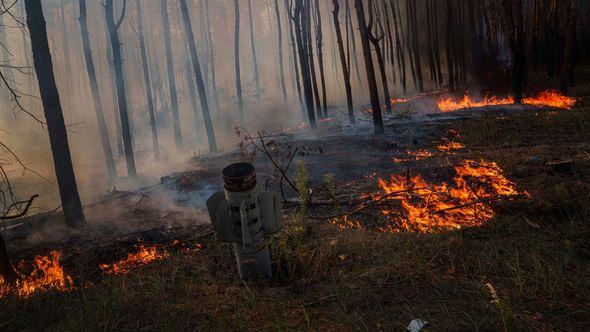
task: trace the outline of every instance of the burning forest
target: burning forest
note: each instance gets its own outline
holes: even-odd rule
[[[0,0],[0,331],[43,330],[312,330],[505,331],[590,330],[590,2],[583,0],[553,1],[537,0],[132,0]]]

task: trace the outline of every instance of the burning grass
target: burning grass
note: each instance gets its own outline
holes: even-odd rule
[[[461,100],[455,100],[451,98],[446,98],[440,99],[437,104],[440,110],[444,112],[451,112],[464,109],[491,106],[514,105],[514,97],[510,96],[505,98],[499,98],[494,96],[485,98],[481,100],[475,100],[466,94]],[[563,95],[555,91],[545,91],[534,97],[524,98],[523,103],[526,105],[541,107],[548,107],[562,109],[572,109],[576,102],[577,99]]]
[[[455,176],[452,181],[433,184],[420,175],[413,176],[397,174],[391,175],[389,179],[378,179],[378,183],[381,193],[372,196],[369,204],[377,203],[381,209],[381,213],[387,220],[385,225],[377,228],[379,231],[397,233],[405,231],[426,233],[436,231],[479,226],[491,220],[495,215],[492,204],[501,200],[510,200],[520,196],[527,196],[527,192],[520,192],[516,189],[516,185],[505,177],[501,168],[494,162],[466,160],[454,167]],[[350,213],[341,220],[332,221],[342,228],[350,228],[354,229],[363,228],[362,223],[350,219]],[[390,209],[391,203],[396,203]]]
[[[65,291],[73,289],[74,285],[72,278],[66,274],[60,264],[61,251],[52,251],[48,256],[36,256],[34,260],[34,269],[29,275],[23,276],[21,280],[17,280],[14,285],[8,285],[2,276],[0,276],[0,297],[4,296],[14,291],[18,296],[23,298],[28,297],[37,292],[52,290]],[[19,266],[24,266],[24,261],[21,261]]]
[[[133,269],[167,257],[168,255],[167,251],[163,249],[158,250],[157,246],[151,246],[147,247],[143,245],[140,245],[136,253],[129,253],[128,256],[118,261],[111,264],[100,264],[99,266],[105,273],[116,275],[126,273]]]

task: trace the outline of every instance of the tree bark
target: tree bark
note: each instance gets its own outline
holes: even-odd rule
[[[167,0],[161,0],[161,11],[163,26],[167,69],[168,77],[168,84],[171,102],[173,123],[175,142],[177,147],[182,147],[182,138],[179,113],[179,108],[175,74],[174,67],[174,57],[172,47],[170,27],[168,11]]]
[[[202,112],[209,145],[209,152],[212,154],[217,152],[217,145],[209,108],[205,86],[202,74],[197,50],[187,5],[186,0],[181,0],[180,4],[183,20],[185,33],[189,47],[190,55],[199,95]]]
[[[384,129],[381,110],[377,85],[373,61],[371,52],[371,48],[369,36],[369,31],[370,27],[367,26],[364,7],[363,0],[355,0],[355,4],[360,32],[362,46],[365,63],[366,74],[369,88],[372,108],[373,122],[376,135],[381,135],[384,133]]]
[[[332,0],[334,8],[333,15],[335,29],[338,47],[344,80],[347,99],[347,105],[349,120],[351,124],[355,124],[355,118],[353,104],[353,100],[351,84],[350,79],[350,70],[344,47],[342,35],[339,18],[339,12],[340,8],[339,4],[339,0]]]
[[[79,0],[80,17],[79,18],[81,30],[81,36],[83,47],[85,62],[91,90],[92,96],[101,142],[106,165],[108,182],[111,183],[116,179],[117,175],[110,140],[103,109],[101,98],[93,60],[89,36],[87,17],[87,11],[86,0]]]
[[[35,70],[39,85],[39,90],[44,110],[58,185],[66,226],[77,227],[84,225],[85,219],[79,195],[70,152],[68,139],[58,91],[55,80],[52,61],[47,36],[46,25],[40,0],[25,0],[26,11]]]
[[[114,7],[113,0],[105,0],[107,27],[109,31],[112,55],[114,65],[117,97],[123,142],[128,174],[132,179],[137,177],[134,153],[132,141],[130,121],[127,105],[127,98],[125,88],[125,81],[123,69],[123,63],[121,51],[121,44],[119,40],[118,30],[125,15],[126,2],[123,2],[123,10],[121,16],[117,22],[115,22],[114,15]]]
[[[152,86],[149,68],[149,62],[145,43],[143,7],[142,6],[142,0],[136,0],[138,27],[138,35],[140,46],[140,50],[142,62],[142,68],[146,92],[146,96],[148,105],[148,112],[152,135],[152,144],[154,151],[154,157],[157,162],[160,158],[160,151],[158,133],[155,111],[154,100],[152,90]]]

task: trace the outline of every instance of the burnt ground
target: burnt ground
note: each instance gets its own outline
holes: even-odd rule
[[[72,231],[62,228],[57,214],[36,215],[5,233],[14,259],[30,262],[35,255],[61,249],[63,266],[78,287],[68,292],[46,291],[22,300],[11,295],[0,299],[0,330],[58,330],[91,327],[98,329],[258,329],[401,330],[415,317],[429,321],[431,330],[586,330],[590,328],[590,226],[588,222],[590,195],[590,112],[587,99],[572,111],[499,108],[430,115],[401,112],[387,119],[386,135],[374,138],[370,123],[363,121],[353,129],[338,118],[322,123],[320,132],[312,137],[296,132],[271,134],[265,142],[276,141],[276,160],[289,163],[281,156],[289,146],[300,151],[295,158],[305,161],[313,194],[307,219],[298,218],[298,197],[284,182],[286,228],[271,242],[276,274],[272,281],[246,284],[239,282],[230,248],[216,241],[203,208],[205,199],[221,187],[220,170],[228,163],[251,157],[238,151],[214,157],[191,159],[187,171],[163,177],[159,185],[130,192],[113,192],[86,209],[90,225],[84,230]],[[419,174],[432,181],[449,181],[454,166],[465,159],[495,161],[519,190],[526,190],[531,196],[520,204],[495,204],[496,218],[478,227],[424,234],[410,232],[380,233],[379,203],[360,214],[361,229],[349,229],[336,226],[332,217],[355,208],[364,194],[379,192],[376,179],[394,174]],[[139,244],[155,245],[171,254],[166,258],[118,276],[105,275],[98,266],[124,257]],[[265,157],[258,152],[254,158],[260,181],[277,192],[280,176]],[[555,171],[546,165],[554,160],[573,160],[574,168],[565,172]],[[449,141],[460,142],[465,148],[447,153],[435,147]],[[334,176],[335,192],[330,194],[324,179],[326,173]],[[412,153],[426,150],[433,155],[417,160]],[[294,179],[294,165],[287,174]],[[498,293],[494,298],[490,286]]]

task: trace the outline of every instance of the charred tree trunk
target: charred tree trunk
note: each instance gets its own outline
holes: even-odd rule
[[[106,57],[108,64],[109,69],[112,103],[112,107],[115,120],[115,138],[117,142],[117,149],[119,157],[124,156],[123,136],[122,132],[120,116],[117,105],[118,105],[117,94],[117,88],[115,71],[113,57],[113,53],[111,47],[110,34],[107,25],[107,20],[105,15],[104,26],[105,31],[107,38]]]
[[[456,86],[455,81],[455,74],[454,40],[454,16],[453,5],[452,0],[446,0],[447,14],[447,32],[446,53],[447,71],[449,78],[449,89],[451,92],[455,91]]]
[[[12,283],[18,279],[19,279],[19,275],[11,262],[7,251],[5,241],[0,233],[0,281],[4,279],[4,282],[8,283]],[[0,282],[0,286],[3,283]]]
[[[424,92],[423,74],[422,71],[421,59],[420,44],[418,30],[418,15],[416,1],[410,1],[409,7],[410,11],[408,15],[410,19],[411,27],[409,25],[408,28],[411,32],[412,52],[413,50],[414,63],[415,71],[418,87],[420,93]]]
[[[504,8],[504,12],[507,32],[513,61],[513,72],[512,85],[515,104],[522,104],[525,76],[525,43],[522,0],[502,0],[502,4]]]
[[[114,159],[111,146],[108,130],[105,119],[96,73],[93,60],[89,36],[87,17],[87,11],[86,0],[79,0],[80,19],[81,35],[86,67],[90,85],[95,112],[104,156],[107,170],[107,176],[109,183],[112,183],[117,177]]]
[[[65,11],[65,0],[61,0],[59,9],[60,11],[60,23],[62,42],[62,46],[64,70],[64,76],[68,77],[72,71],[71,64],[69,48],[69,37],[67,31]],[[65,80],[65,85],[67,89],[68,94],[72,93],[72,81],[69,79]]]
[[[244,111],[243,96],[241,79],[240,58],[240,17],[239,0],[234,0],[235,25],[234,50],[234,55],[236,84],[237,101],[239,113],[240,121],[241,125],[244,125]]]
[[[213,94],[214,102],[214,113],[219,113],[220,109],[219,95],[217,89],[217,78],[215,60],[215,54],[213,44],[213,40],[212,36],[210,15],[209,4],[209,0],[205,0],[205,5],[207,32],[207,38],[209,46],[208,50],[209,52],[209,58],[211,69],[211,89]]]
[[[340,8],[339,4],[339,0],[332,0],[334,8],[333,15],[335,29],[338,47],[344,80],[346,92],[347,100],[347,106],[350,124],[355,124],[355,118],[353,104],[353,100],[351,84],[350,79],[350,69],[349,62],[346,55],[344,47],[342,35],[339,18],[339,12]]]
[[[287,19],[289,23],[289,29],[291,44],[291,55],[293,63],[294,69],[294,73],[296,84],[297,93],[301,112],[304,119],[305,117],[305,104],[303,99],[302,90],[302,86],[300,77],[299,64],[297,54],[297,46],[296,44],[292,18],[291,17],[291,9],[290,0],[285,0],[284,3]]]
[[[154,151],[154,157],[157,162],[160,158],[160,151],[158,133],[155,111],[154,101],[152,91],[152,86],[149,68],[148,66],[149,62],[145,43],[144,26],[144,20],[142,4],[142,0],[136,0],[138,27],[138,35],[140,46],[140,50],[142,62],[142,68],[146,92],[146,96],[148,105],[148,112],[152,135],[152,144]]]
[[[398,70],[400,73],[400,79],[404,93],[405,95],[407,92],[407,78],[405,56],[400,35],[400,28],[401,20],[398,20],[398,16],[396,8],[396,3],[392,2],[395,0],[391,0],[391,9],[393,21],[395,37],[395,40],[398,64]]]
[[[375,3],[372,0],[368,2],[370,7],[369,10],[369,27],[375,26],[375,31],[378,31],[379,36],[374,36],[370,30],[369,33],[369,38],[375,49],[376,54],[380,72],[384,97],[384,103],[386,107],[386,113],[392,113],[391,102],[389,91],[388,79],[386,73],[385,62],[383,52],[381,46],[381,42],[384,37],[383,29],[378,17],[376,25],[374,21],[375,12],[376,8],[374,6]]]
[[[56,85],[52,61],[47,36],[46,25],[40,0],[26,0],[25,4],[34,63],[35,70],[39,85],[39,90],[43,106],[55,168],[56,176],[60,193],[65,222],[70,227],[84,226],[85,220],[79,195],[70,152],[68,138],[60,101],[59,93]]]
[[[202,141],[201,140],[201,134],[200,117],[198,113],[198,104],[196,95],[195,90],[196,90],[194,78],[192,73],[192,69],[191,64],[190,55],[186,57],[185,61],[186,67],[186,71],[185,75],[187,80],[187,87],[189,91],[190,100],[193,113],[194,117],[195,139],[196,145],[200,145]]]
[[[217,152],[217,147],[216,140],[208,103],[207,96],[202,74],[197,50],[187,5],[186,0],[181,0],[180,5],[182,14],[185,33],[189,47],[190,55],[199,95],[202,112],[208,139],[210,153],[212,154]]]
[[[574,52],[574,48],[576,40],[576,31],[577,5],[575,1],[568,2],[568,9],[567,14],[568,20],[566,24],[564,49],[563,64],[561,68],[562,69],[560,77],[560,92],[567,95],[573,76]]]
[[[304,8],[305,7],[304,0],[295,0],[295,7],[293,20],[295,29],[301,73],[303,87],[305,100],[310,127],[313,130],[317,129],[317,125],[315,117],[313,87],[312,87],[310,66],[306,41],[307,37],[303,28],[306,23]]]
[[[249,32],[250,30],[250,38],[252,54],[253,68],[253,76],[255,84],[256,91],[255,92],[255,97],[258,102],[261,98],[261,88],[259,74],[258,66],[256,49],[254,33],[254,25],[252,11],[251,0],[248,0],[248,12],[250,27]]]
[[[327,101],[327,90],[326,85],[324,64],[323,45],[323,39],[322,26],[321,13],[318,0],[315,0],[315,21],[314,19],[316,34],[316,43],[319,69],[320,71],[320,78],[322,98],[322,103],[323,117],[326,118],[328,117]]]
[[[288,100],[285,81],[284,65],[283,48],[283,37],[282,30],[281,19],[278,0],[275,0],[274,5],[275,3],[275,11],[277,22],[278,51],[279,71],[279,78],[281,86],[281,91],[283,103],[284,111],[287,112],[288,106]]]
[[[172,48],[171,35],[168,11],[167,0],[161,0],[161,12],[163,25],[166,59],[166,63],[168,78],[168,84],[171,102],[173,123],[175,142],[177,147],[182,147],[182,138],[180,122],[178,98],[174,66],[174,58]]]
[[[369,89],[372,108],[373,122],[376,136],[384,133],[384,129],[380,105],[379,96],[371,50],[370,40],[369,36],[371,27],[367,25],[364,7],[363,0],[355,0],[355,4],[360,32],[362,46]]]
[[[351,56],[352,60],[352,65],[355,69],[355,74],[359,83],[363,83],[362,82],[360,71],[360,67],[358,61],[356,50],[357,50],[356,46],[356,42],[355,31],[353,27],[352,17],[350,7],[350,0],[345,0],[346,2],[345,14],[346,14],[345,18],[345,22],[347,33],[350,37],[350,41],[352,46]]]
[[[302,31],[303,31],[305,40],[307,53],[311,75],[312,85],[313,90],[315,99],[315,105],[317,114],[321,119],[323,116],[321,109],[321,99],[318,86],[317,79],[315,64],[315,60],[313,50],[312,34],[311,13],[311,0],[305,0],[304,3],[305,3],[304,7],[303,18],[304,22],[302,26]]]
[[[114,66],[118,105],[121,124],[122,135],[128,175],[133,178],[137,176],[134,153],[132,142],[130,122],[127,105],[127,98],[125,89],[122,54],[121,53],[121,44],[119,40],[118,30],[125,16],[125,2],[123,2],[123,9],[120,18],[115,23],[114,14],[114,7],[113,0],[106,0],[105,4],[106,8],[106,15],[107,27],[109,32],[111,45],[112,55]]]

